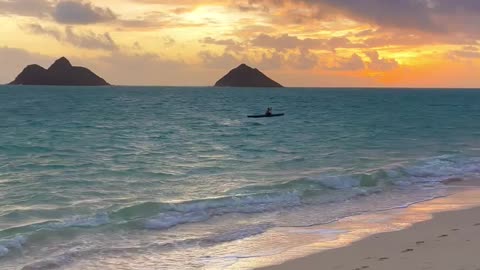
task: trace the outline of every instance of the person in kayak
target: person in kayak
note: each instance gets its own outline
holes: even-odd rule
[[[265,114],[265,115],[270,116],[272,115],[272,108],[270,107],[268,108],[267,109],[267,110]]]

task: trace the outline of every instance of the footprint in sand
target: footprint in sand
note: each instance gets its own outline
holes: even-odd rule
[[[359,270],[371,268],[368,266],[363,266],[361,267],[353,269],[355,270]]]
[[[426,242],[424,241],[417,241],[416,244],[419,245],[423,244]]]
[[[450,231],[459,231],[461,229],[453,229]]]
[[[473,225],[475,226],[480,226],[480,223],[476,223],[476,224]]]
[[[413,249],[409,248],[411,249],[406,249],[403,251],[401,252],[404,253],[412,252],[415,250]]]
[[[446,234],[442,235],[441,235],[437,238],[441,238],[448,237],[448,235]]]
[[[380,260],[378,261],[384,261],[390,259],[387,257],[383,257],[378,259]]]

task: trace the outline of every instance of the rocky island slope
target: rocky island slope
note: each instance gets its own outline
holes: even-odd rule
[[[242,64],[236,68],[232,70],[215,84],[215,87],[284,87],[268,77],[256,68],[252,68],[244,64]]]
[[[104,79],[98,76],[87,68],[72,66],[68,59],[62,57],[56,61],[47,69],[35,64],[27,66],[16,78],[10,85],[48,85],[71,86],[101,86],[110,85]]]

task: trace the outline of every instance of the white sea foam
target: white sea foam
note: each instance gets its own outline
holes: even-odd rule
[[[215,235],[207,239],[205,241],[217,243],[229,242],[247,238],[264,233],[266,231],[274,226],[273,224],[261,224],[257,225],[253,225],[241,228],[233,231],[227,232],[217,235]]]
[[[67,253],[59,256],[57,256],[43,260],[38,261],[24,266],[21,270],[46,270],[57,269],[65,266],[72,263],[74,261],[72,256]]]
[[[207,220],[211,216],[207,212],[203,211],[198,211],[196,212],[188,212],[184,213],[180,212],[169,212],[160,214],[156,217],[145,222],[145,227],[148,229],[165,229],[181,224],[199,222]]]
[[[147,220],[145,223],[146,228],[151,229],[166,229],[181,224],[204,221],[214,216],[218,216],[233,213],[257,213],[275,210],[286,207],[301,206],[301,197],[295,192],[287,193],[254,195],[250,196],[229,197],[214,199],[208,199],[204,200],[170,205],[171,209],[160,214],[153,218]]]
[[[60,222],[61,226],[68,227],[96,227],[107,224],[111,221],[110,220],[109,215],[106,213],[100,213],[90,217],[77,217],[71,218],[61,223]]]
[[[9,252],[9,249],[4,246],[0,245],[0,257],[6,256]]]
[[[210,199],[174,204],[170,205],[169,209],[146,221],[145,226],[150,229],[165,229],[181,224],[200,222],[207,220],[212,217],[233,213],[258,213],[299,206],[304,203],[304,192],[325,188],[339,191],[352,191],[339,193],[332,200],[325,196],[325,200],[310,200],[319,203],[327,203],[333,200],[338,201],[350,199],[354,196],[365,196],[382,191],[385,185],[403,186],[422,185],[426,183],[436,184],[451,177],[460,177],[480,173],[480,159],[458,159],[448,156],[442,156],[410,164],[395,164],[367,172],[350,175],[323,175],[316,177],[311,177],[273,185],[247,187],[231,191],[232,194],[240,193],[251,193],[255,195],[243,196],[235,196],[216,199]],[[262,193],[262,190],[271,193]],[[316,182],[321,186],[315,186]]]
[[[27,238],[23,236],[15,236],[15,237],[7,239],[0,240],[0,257],[3,257],[7,255],[13,250],[20,250],[22,249],[24,244],[27,242]]]

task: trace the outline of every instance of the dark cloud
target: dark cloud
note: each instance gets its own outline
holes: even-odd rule
[[[276,7],[281,9],[284,15],[288,13],[288,16],[281,16],[273,21],[281,21],[289,23],[305,23],[312,20],[335,20],[339,16],[343,16],[361,22],[365,22],[382,28],[395,29],[406,29],[410,31],[424,32],[440,34],[444,34],[454,32],[480,35],[480,30],[477,26],[480,22],[480,1],[476,0],[284,0],[280,1],[274,0],[256,0],[247,2],[254,6],[258,6],[260,2],[271,7]],[[370,34],[366,32],[362,34]]]
[[[434,22],[427,0],[364,0],[360,1],[356,0],[303,0],[304,2],[312,4],[324,4],[339,10],[352,17],[379,25],[389,27],[417,29],[432,32],[442,31],[442,27]]]
[[[455,12],[466,13],[476,13],[480,12],[480,1],[476,0],[453,0],[455,1],[449,0],[432,0],[430,3],[431,8],[437,12],[451,13]]]
[[[46,17],[50,13],[52,8],[50,2],[46,0],[0,0],[0,14],[11,15],[16,15],[34,17]]]
[[[55,28],[51,28],[45,27],[39,24],[28,24],[21,27],[31,33],[39,35],[45,35],[50,36],[54,38],[59,41],[63,40],[63,36],[62,32]]]
[[[45,35],[50,36],[61,42],[67,43],[80,48],[93,49],[97,49],[113,51],[118,49],[117,45],[108,32],[102,34],[98,34],[91,31],[77,33],[72,26],[67,26],[63,31],[57,28],[44,27],[44,26],[37,24],[29,24],[22,27],[32,33],[41,35]]]
[[[93,24],[95,23],[112,21],[116,19],[116,15],[108,8],[104,8],[95,6],[88,2],[78,1],[61,1],[56,5],[54,10],[52,14],[53,18],[58,22],[64,24]]]
[[[65,30],[65,41],[78,47],[90,49],[116,50],[117,50],[118,46],[112,38],[110,33],[106,32],[102,34],[98,34],[90,31],[83,33],[79,34],[74,31],[73,27],[67,26]]]

